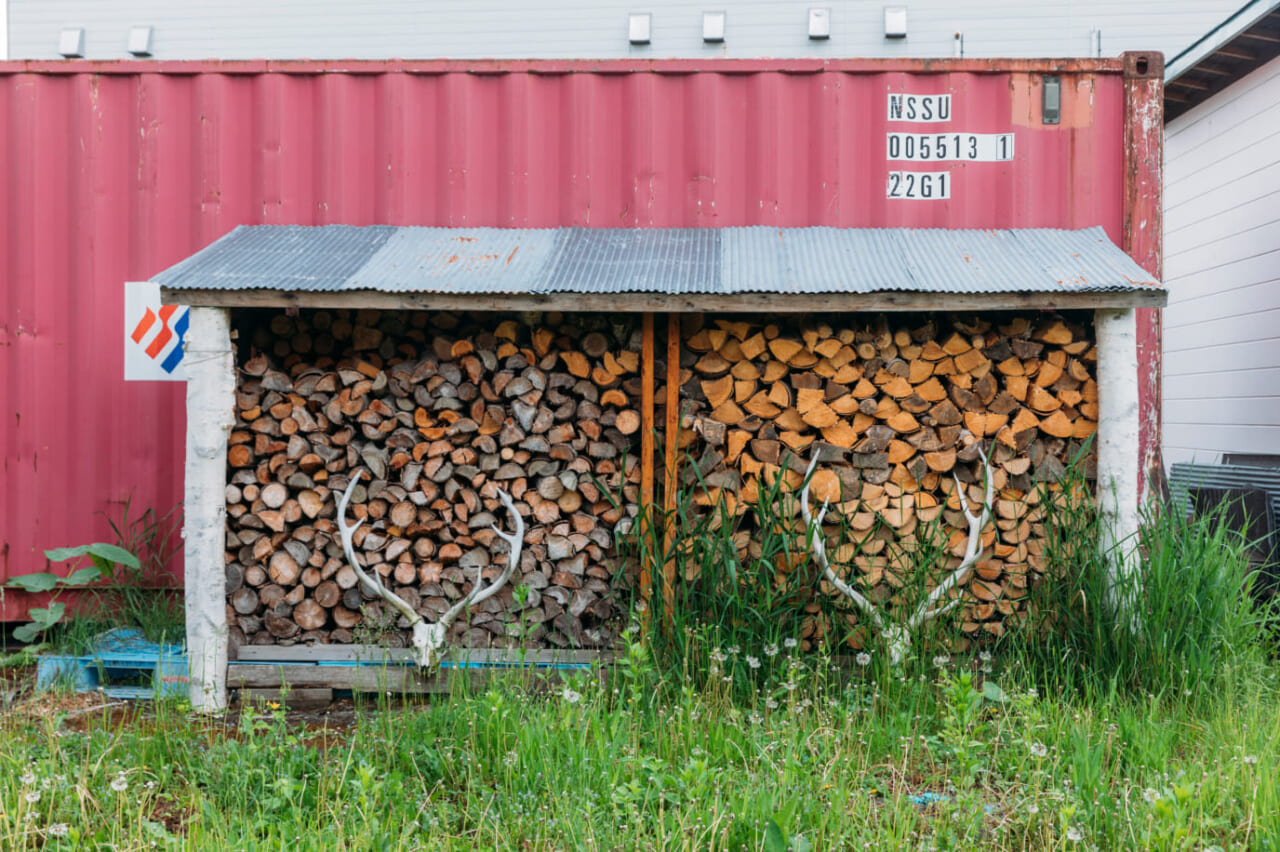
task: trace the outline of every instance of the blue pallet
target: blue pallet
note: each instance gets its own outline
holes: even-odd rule
[[[77,692],[99,691],[111,698],[150,699],[161,697],[185,697],[188,693],[189,672],[184,647],[177,645],[161,645],[149,642],[138,631],[130,629],[115,629],[100,635],[93,640],[90,654],[81,656],[59,655],[40,655],[37,664],[37,689],[46,689],[58,684],[65,684]],[[120,683],[121,680],[150,679],[150,686]]]

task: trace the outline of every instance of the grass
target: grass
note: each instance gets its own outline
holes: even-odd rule
[[[1049,517],[1051,570],[1067,579],[1035,588],[1032,616],[992,648],[947,654],[949,623],[940,624],[903,668],[891,668],[873,642],[863,662],[835,665],[821,642],[802,652],[803,607],[815,603],[801,563],[779,580],[777,558],[795,544],[793,529],[766,513],[751,520],[769,533],[751,559],[738,560],[730,522],[686,515],[676,605],[649,615],[669,630],[631,635],[607,677],[586,675],[548,686],[511,673],[474,692],[461,682],[451,697],[418,704],[381,695],[323,723],[271,706],[249,707],[212,720],[190,714],[181,703],[93,709],[99,696],[37,695],[0,714],[0,849],[498,849],[752,849],[1274,849],[1280,842],[1280,677],[1265,613],[1252,604],[1243,549],[1216,515],[1190,522],[1164,514],[1149,516],[1141,543],[1143,583],[1117,589],[1094,552],[1098,525],[1086,503],[1064,500]],[[1136,618],[1106,603],[1117,598],[1135,601]]]
[[[124,715],[91,713],[69,719],[66,710],[7,715],[0,725],[0,849],[146,848],[153,842],[196,849],[815,849],[895,848],[1084,849],[1272,848],[1280,834],[1280,788],[1273,771],[1280,754],[1280,719],[1275,674],[1228,672],[1223,690],[1210,698],[1038,695],[1012,672],[997,672],[981,685],[967,664],[895,674],[873,665],[843,685],[826,664],[778,653],[754,701],[737,700],[718,682],[682,685],[668,698],[655,699],[651,670],[645,665],[605,686],[590,677],[544,694],[514,680],[493,683],[487,691],[423,705],[362,706],[345,725],[326,729],[302,725],[279,708],[250,709],[217,723],[195,718],[173,703]],[[916,804],[919,794],[941,794],[936,801]]]

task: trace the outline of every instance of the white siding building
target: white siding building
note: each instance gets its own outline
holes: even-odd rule
[[[1280,50],[1280,4],[1270,2],[1234,23],[1237,30],[1207,41],[1198,52],[1171,60],[1168,108],[1176,115],[1166,125],[1165,248],[1164,278],[1171,296],[1164,314],[1164,456],[1166,462],[1246,462],[1280,464],[1280,58],[1260,61]]]
[[[473,0],[451,3],[418,0],[182,0],[8,0],[9,54],[12,58],[58,59],[62,30],[83,30],[83,56],[93,59],[127,59],[130,28],[151,26],[150,53],[156,59],[508,58],[953,56],[960,52],[971,57],[1115,56],[1126,50],[1159,50],[1171,55],[1196,40],[1237,7],[1240,0],[1135,0],[1125,3],[1084,0],[1032,4],[1021,0],[887,0],[875,3],[857,0],[718,0],[701,5],[683,0]],[[906,36],[885,37],[885,6],[906,9]],[[630,43],[629,15],[649,13],[650,43]],[[704,41],[703,13],[724,12],[723,41]],[[809,37],[810,9],[825,11],[830,33],[827,39]]]

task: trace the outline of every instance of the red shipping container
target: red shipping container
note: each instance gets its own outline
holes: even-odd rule
[[[1161,57],[1145,53],[1104,60],[742,60],[455,62],[0,62],[0,250],[6,276],[0,324],[0,578],[46,569],[42,550],[110,537],[102,514],[126,500],[164,512],[181,501],[184,442],[183,384],[123,381],[124,282],[145,280],[242,224],[367,224],[522,227],[716,227],[745,225],[952,228],[1101,227],[1157,279],[1160,274]],[[1158,449],[1158,310],[1139,312],[1144,460]],[[10,589],[0,609],[0,620],[22,618],[32,599]],[[1061,81],[1057,123],[1046,123],[1045,77]],[[950,96],[893,102],[889,95]]]

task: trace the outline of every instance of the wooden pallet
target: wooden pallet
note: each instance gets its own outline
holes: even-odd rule
[[[266,700],[288,699],[291,704],[326,702],[340,692],[407,695],[449,692],[459,678],[465,678],[474,686],[501,672],[523,671],[543,682],[558,680],[568,673],[597,671],[613,657],[608,652],[572,650],[528,650],[456,649],[445,658],[438,671],[425,672],[412,663],[412,650],[372,646],[242,646],[228,666],[227,688],[242,691],[241,697]]]
[[[144,699],[186,696],[188,691],[188,668],[184,649],[177,645],[160,645],[147,641],[138,630],[117,627],[92,639],[90,653],[78,656],[62,655],[40,655],[37,660],[37,689],[48,689],[60,683],[77,692],[98,691],[111,698]]]

